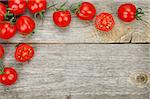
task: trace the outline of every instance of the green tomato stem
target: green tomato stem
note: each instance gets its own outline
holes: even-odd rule
[[[142,8],[138,8],[136,11],[136,19],[138,20],[142,20],[142,18],[141,17],[146,14],[142,11]]]
[[[79,3],[72,4],[70,7],[70,11],[74,14],[80,11],[79,10],[79,9],[82,3],[83,2],[79,2]]]
[[[56,4],[49,5],[48,3],[47,8],[47,9],[51,8],[57,5],[57,2]]]
[[[67,4],[68,0],[67,0],[57,9],[63,9],[66,4]]]
[[[0,74],[4,74],[4,68],[2,60],[0,60]]]

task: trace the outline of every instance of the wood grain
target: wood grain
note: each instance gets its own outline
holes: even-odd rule
[[[53,11],[49,11],[45,14],[45,18],[43,21],[37,20],[36,19],[37,27],[35,33],[32,37],[26,38],[25,38],[18,34],[13,38],[11,40],[7,41],[0,40],[1,43],[7,42],[12,43],[26,42],[31,43],[121,43],[146,43],[150,42],[150,5],[149,0],[140,1],[134,0],[132,0],[132,4],[133,2],[137,7],[141,7],[145,13],[145,16],[143,17],[143,21],[135,21],[131,23],[125,23],[119,20],[117,16],[117,10],[119,5],[125,2],[131,2],[130,0],[123,0],[125,1],[119,0],[115,0],[117,1],[111,0],[86,0],[84,1],[89,1],[94,3],[97,9],[97,15],[101,12],[107,12],[112,13],[114,17],[116,22],[115,27],[113,30],[108,33],[104,33],[96,30],[93,24],[93,22],[87,22],[81,21],[78,19],[73,14],[73,18],[71,24],[68,28],[62,29],[59,28],[54,25],[52,21],[52,15]],[[78,3],[77,2],[76,0],[69,0],[68,5],[69,6],[74,3]],[[58,5],[66,0],[62,0]],[[48,0],[49,3],[52,3],[51,0]],[[28,12],[27,12],[27,15],[32,16],[28,14],[30,13]],[[58,3],[58,0],[54,1]]]
[[[46,12],[44,21],[36,19],[37,27],[33,36],[25,38],[18,34],[12,39],[8,41],[4,41],[0,39],[0,45],[2,42],[6,50],[6,54],[3,60],[4,64],[9,67],[10,66],[14,67],[18,72],[19,78],[16,84],[12,86],[8,87],[0,86],[0,99],[150,99],[150,49],[149,51],[150,45],[148,44],[102,44],[105,43],[150,43],[150,5],[149,0],[83,0],[85,1],[89,1],[94,3],[97,9],[97,14],[101,12],[107,12],[111,13],[114,17],[116,23],[114,29],[108,33],[98,32],[93,25],[93,22],[84,22],[77,19],[74,15],[70,27],[63,29],[57,28],[52,21],[52,15],[53,11],[48,11]],[[116,12],[119,5],[126,2],[130,2],[136,4],[137,7],[141,7],[145,13],[145,16],[143,17],[143,21],[135,21],[132,23],[125,23],[119,20]],[[19,63],[15,61],[14,56],[15,47],[16,43],[22,43],[20,42],[31,43],[36,51],[35,56],[31,62],[27,63]],[[137,74],[142,72],[148,75],[148,79],[147,83],[143,84],[139,84],[134,78]],[[79,1],[76,0],[68,0],[68,6]],[[66,0],[53,0],[60,3],[58,5],[62,4]],[[27,10],[26,15],[32,16]],[[50,3],[52,3],[52,0],[46,0]]]
[[[139,45],[133,44],[74,44],[32,44],[37,50],[35,56],[32,61],[28,65],[28,63],[21,64],[15,61],[12,55],[13,55],[15,48],[15,44],[5,44],[6,51],[6,55],[3,61],[7,66],[12,66],[17,69],[19,75],[19,79],[16,84],[12,86],[7,88],[3,86],[0,86],[0,99],[66,99],[69,95],[73,95],[74,97],[71,96],[71,99],[100,99],[98,98],[81,98],[80,95],[101,95],[106,98],[101,99],[109,99],[110,95],[116,99],[123,98],[121,99],[126,99],[130,97],[129,99],[143,99],[141,98],[137,97],[141,95],[147,99],[150,91],[150,85],[148,81],[145,85],[138,86],[130,79],[131,75],[135,74],[139,72],[143,72],[149,74],[150,72],[149,64],[150,60],[149,53],[149,49],[150,45],[144,44],[146,45],[137,44]],[[133,95],[136,98],[132,98]]]
[[[113,96],[107,95],[82,95],[72,96],[72,98],[70,99],[149,99],[148,94],[143,94],[139,95],[117,95]]]

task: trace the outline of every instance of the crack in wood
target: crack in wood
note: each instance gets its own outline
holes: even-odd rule
[[[68,98],[66,99],[71,99],[71,95],[70,95],[66,97]]]

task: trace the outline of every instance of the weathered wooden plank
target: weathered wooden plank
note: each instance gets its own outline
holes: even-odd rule
[[[136,21],[132,23],[128,23],[128,24],[121,21],[117,18],[117,9],[119,5],[123,2],[132,2],[129,0],[123,0],[125,1],[118,0],[114,1],[108,0],[86,0],[94,3],[97,9],[97,13],[103,12],[103,11],[107,12],[112,13],[115,19],[116,23],[115,27],[111,32],[107,33],[103,33],[96,30],[92,22],[84,22],[79,20],[74,16],[72,17],[74,17],[71,24],[68,28],[62,29],[57,28],[53,23],[52,20],[52,11],[47,11],[46,16],[43,22],[38,20],[37,21],[37,27],[35,31],[36,32],[33,37],[29,38],[24,38],[18,34],[12,39],[8,41],[11,43],[21,42],[36,43],[112,43],[127,42],[138,43],[145,42],[143,43],[150,42],[150,7],[149,9],[150,5],[149,0],[141,1],[133,0],[132,3],[134,3],[139,7],[143,8],[143,9],[145,12],[144,21]],[[78,2],[75,0],[69,0],[68,5],[70,5],[73,3]],[[6,42],[1,40],[0,40],[0,42]],[[51,0],[47,0],[50,2],[51,4]],[[66,1],[64,0],[61,2]],[[58,0],[54,1],[57,2],[57,1]]]
[[[139,95],[143,95],[145,98],[150,91],[149,82],[143,85],[139,85],[134,82],[130,78],[137,73],[142,72],[146,73],[146,74],[150,73],[149,63],[150,63],[149,49],[150,45],[146,44],[144,45],[128,44],[130,45],[124,44],[120,44],[122,45],[117,44],[111,45],[113,44],[46,44],[48,45],[42,44],[32,44],[37,50],[33,59],[28,65],[28,63],[20,64],[14,60],[13,55],[15,49],[15,45],[11,44],[6,44],[8,45],[4,45],[6,50],[6,55],[3,61],[7,66],[13,65],[17,69],[19,73],[19,79],[16,84],[12,86],[7,89],[1,85],[0,88],[0,99],[29,99],[33,98],[38,99],[48,99],[53,95],[59,96],[70,95],[84,95],[88,94],[107,95],[130,95],[128,96],[122,96],[123,99],[127,99],[127,97]],[[113,96],[119,99],[120,96]],[[81,97],[76,99],[82,99]],[[108,96],[104,96],[107,98]]]
[[[117,95],[113,96],[107,95],[76,95],[72,96],[72,98],[70,99],[149,99],[149,98],[148,94],[142,94],[140,95]]]
[[[29,98],[32,99],[149,99],[148,94],[142,94],[140,95],[117,95],[113,96],[107,95],[79,95],[65,96],[50,96],[44,97],[46,96],[43,97],[42,95],[37,97],[30,96]],[[29,97],[16,97],[11,95],[13,94],[9,95],[11,94],[6,94],[10,97],[8,98],[7,96],[7,99],[26,99]]]

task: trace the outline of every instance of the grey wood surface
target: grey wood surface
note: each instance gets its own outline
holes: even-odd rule
[[[92,98],[93,96],[86,98],[80,98],[80,95],[99,95],[105,98],[101,99],[107,99],[112,96],[114,99],[118,99],[123,95],[121,99],[126,99],[131,96],[131,99],[147,99],[150,91],[149,77],[147,83],[143,84],[144,85],[139,85],[131,79],[134,74],[142,72],[145,73],[149,76],[150,71],[149,64],[150,60],[149,53],[149,49],[150,45],[144,44],[146,45],[138,44],[107,44],[46,44],[32,44],[37,50],[35,56],[31,62],[22,64],[15,62],[13,55],[15,48],[14,44],[9,45],[4,45],[6,49],[6,55],[4,59],[4,63],[8,66],[13,66],[18,70],[19,74],[19,78],[16,84],[12,86],[7,88],[0,85],[0,99],[49,99],[50,97],[57,96],[55,99],[59,99],[60,96],[71,95],[75,95],[70,99],[98,99],[102,97],[96,98]],[[146,98],[139,98],[140,94],[141,95]],[[60,99],[67,99],[61,97]],[[132,98],[133,95],[136,98]]]
[[[10,43],[26,42],[31,43],[117,43],[121,42],[126,43],[130,42],[135,43],[145,43],[150,42],[150,4],[149,0],[143,0],[145,1],[137,0],[132,0],[132,3],[136,4],[137,8],[139,7],[143,8],[144,13],[145,11],[145,16],[143,17],[143,21],[136,21],[129,23],[122,22],[122,21],[118,19],[117,14],[117,10],[120,4],[131,1],[131,0],[86,0],[84,1],[89,1],[93,3],[96,7],[97,11],[97,14],[104,12],[112,13],[115,19],[115,28],[111,31],[108,33],[101,32],[96,30],[93,24],[93,22],[87,22],[81,21],[76,18],[74,15],[71,24],[68,28],[62,29],[58,28],[53,24],[52,19],[52,15],[53,11],[49,11],[45,14],[45,18],[43,21],[37,20],[36,19],[37,27],[34,36],[29,38],[25,38],[18,34],[15,37],[8,41]],[[71,4],[79,2],[80,1],[74,0],[68,0],[68,6],[72,5]],[[58,0],[54,0],[55,2],[59,2],[58,6],[59,5],[66,0],[61,0],[61,2]],[[51,5],[51,0],[47,0]],[[7,41],[0,40],[1,43]],[[29,12],[27,11],[26,15],[29,15]]]
[[[115,28],[111,32],[107,33],[103,33],[96,30],[95,29],[92,22],[87,22],[79,21],[74,15],[71,24],[68,28],[62,29],[58,28],[53,24],[52,19],[52,12],[47,11],[44,21],[36,20],[37,26],[35,33],[32,37],[25,38],[18,34],[12,39],[8,41],[0,40],[0,44],[3,44],[6,50],[6,54],[3,61],[6,66],[12,66],[17,69],[19,75],[19,79],[15,85],[9,87],[5,87],[2,85],[0,85],[0,99],[150,99],[150,49],[149,51],[150,45],[145,43],[150,43],[150,4],[149,0],[132,0],[132,3],[136,4],[137,7],[141,7],[145,13],[145,16],[143,17],[143,21],[135,21],[132,23],[125,23],[119,20],[116,13],[118,6],[122,3],[127,2],[131,2],[131,0],[83,0],[85,1],[89,1],[94,3],[97,9],[97,13],[105,11],[112,13],[115,19],[116,23]],[[14,57],[15,45],[22,42],[29,43],[35,47],[36,51],[35,56],[31,62],[22,64],[15,61]],[[147,75],[147,79],[146,83],[139,83],[135,78],[135,76],[140,73],[143,73]],[[79,1],[76,0],[69,0],[68,5],[72,5],[71,4]],[[119,43],[117,44],[103,44],[105,43]],[[31,16],[27,10],[26,14]],[[51,0],[46,0],[50,3],[51,3]],[[130,43],[137,43],[135,44],[128,44]],[[57,3],[59,0],[55,0]],[[126,44],[120,44],[122,43],[128,43]],[[62,2],[66,0],[61,0]]]

